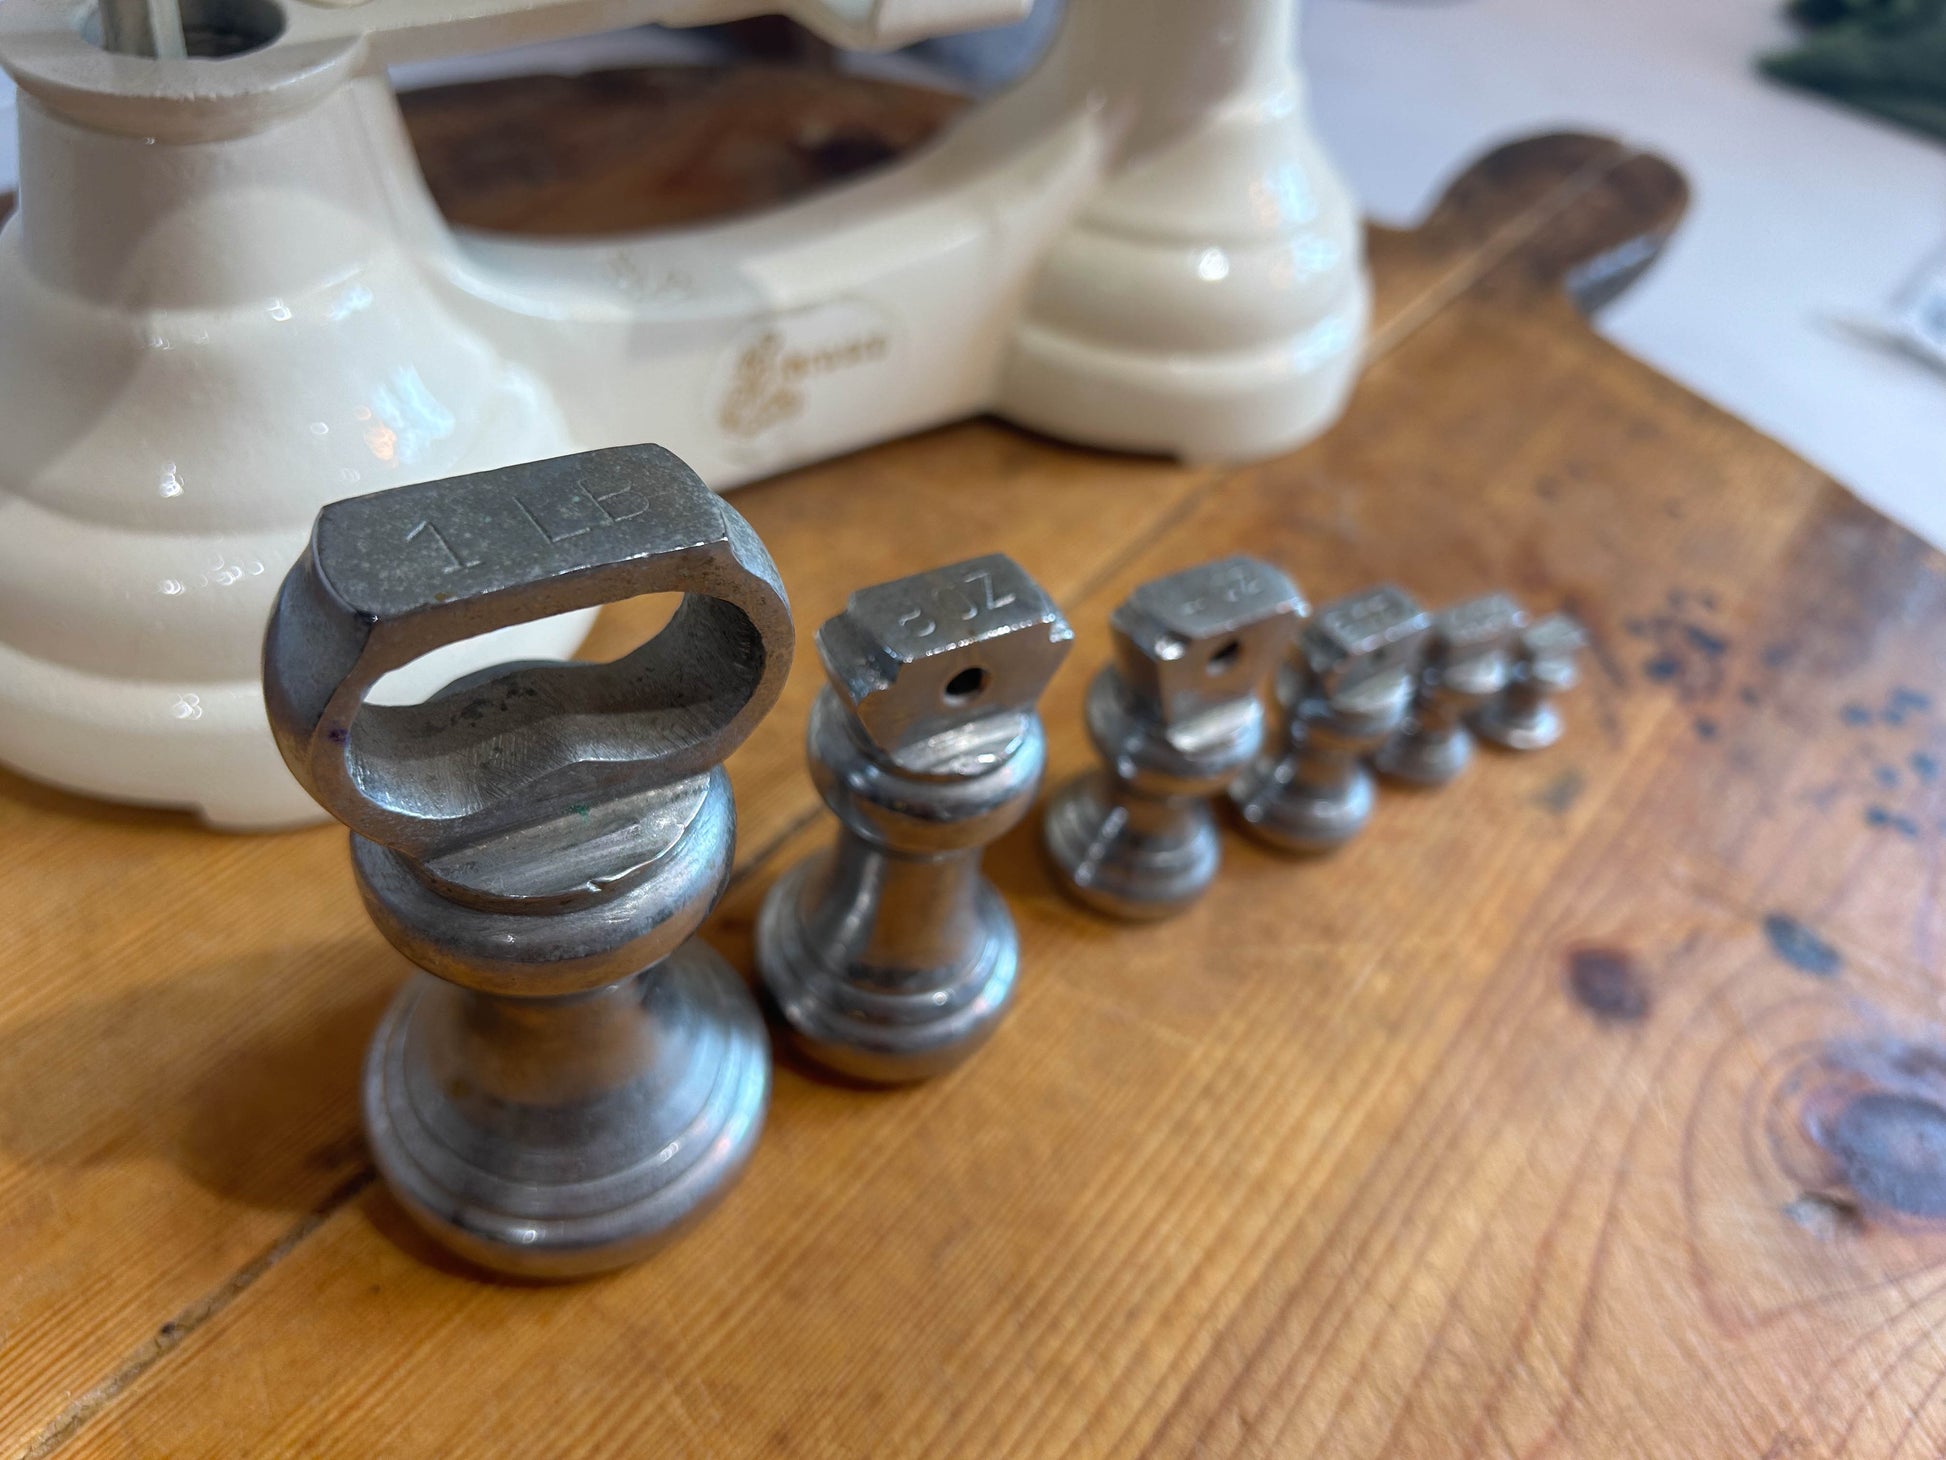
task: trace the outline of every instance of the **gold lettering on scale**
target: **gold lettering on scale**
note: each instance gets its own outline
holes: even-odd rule
[[[876,332],[806,348],[790,348],[779,330],[771,328],[749,343],[737,358],[719,414],[719,423],[730,436],[751,439],[803,414],[806,407],[803,387],[812,380],[887,360],[892,342],[886,333]]]

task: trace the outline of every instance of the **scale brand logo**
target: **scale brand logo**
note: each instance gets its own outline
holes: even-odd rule
[[[738,338],[716,415],[722,431],[738,441],[753,442],[807,413],[816,383],[856,375],[889,362],[895,342],[889,319],[876,307],[860,301],[840,301],[790,315],[776,316],[761,322]]]

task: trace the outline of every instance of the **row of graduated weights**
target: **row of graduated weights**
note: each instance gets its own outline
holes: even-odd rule
[[[398,489],[328,506],[279,595],[263,649],[265,698],[282,756],[308,792],[352,830],[356,883],[380,932],[419,967],[382,1022],[366,1062],[363,1115],[379,1169],[406,1209],[443,1244],[479,1265],[520,1276],[573,1277],[634,1261],[715,1202],[749,1161],[767,1112],[771,1055],[757,1002],[733,969],[693,935],[726,887],[735,855],[736,812],[723,762],[776,702],[793,658],[792,616],[776,568],[750,526],[668,451],[636,446]],[[950,1069],[982,1044],[1012,1004],[1020,943],[1005,901],[981,872],[982,852],[1032,808],[1048,756],[1037,703],[1074,639],[1052,598],[1008,557],[992,554],[861,590],[816,635],[826,678],[807,735],[812,778],[841,826],[834,846],[790,870],[769,890],[756,931],[762,991],[801,1055],[856,1081],[898,1083]],[[1395,588],[1353,595],[1311,618],[1291,580],[1263,562],[1235,557],[1144,585],[1114,614],[1115,659],[1090,686],[1087,725],[1107,765],[1054,798],[1044,836],[1065,884],[1093,906],[1146,917],[1187,905],[1217,871],[1211,798],[1226,786],[1246,826],[1278,844],[1313,850],[1343,843],[1371,813],[1368,753],[1385,773],[1436,783],[1464,767],[1472,733],[1530,748],[1559,734],[1549,697],[1571,682],[1578,631],[1563,619],[1534,624],[1498,595],[1429,617]],[[684,595],[663,631],[612,664],[515,663],[467,676],[418,706],[367,703],[382,677],[435,649],[490,630],[653,593]],[[1278,660],[1283,726],[1267,747],[1261,685]]]
[[[1088,729],[1104,765],[1057,792],[1044,819],[1044,842],[1069,894],[1096,910],[1125,919],[1166,918],[1194,903],[1215,879],[1221,856],[1213,803],[1225,797],[1245,831],[1279,850],[1315,854],[1340,848],[1370,822],[1376,798],[1374,773],[1419,786],[1447,785],[1469,765],[1476,736],[1512,750],[1552,745],[1562,731],[1554,697],[1574,684],[1582,630],[1563,614],[1534,622],[1504,593],[1474,598],[1432,616],[1396,586],[1383,585],[1342,598],[1311,614],[1298,587],[1275,566],[1237,556],[1143,584],[1112,615],[1115,657],[1094,679],[1085,704]],[[1274,672],[1276,720],[1272,726],[1259,691]]]

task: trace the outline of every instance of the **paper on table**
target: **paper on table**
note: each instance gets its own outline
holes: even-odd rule
[[[1946,251],[1930,260],[1901,295],[1889,317],[1890,329],[1902,347],[1919,355],[1936,368],[1946,372]]]

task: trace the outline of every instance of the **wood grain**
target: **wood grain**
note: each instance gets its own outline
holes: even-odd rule
[[[1594,138],[1553,138],[1505,149],[1471,172],[1418,234],[1373,236],[1379,307],[1373,365],[1344,424],[1304,453],[1227,473],[1086,454],[976,422],[750,488],[736,498],[779,559],[805,634],[855,585],[979,550],[1011,550],[1062,599],[1080,640],[1046,704],[1056,778],[1087,765],[1077,708],[1116,599],[1144,577],[1237,548],[1278,557],[1318,599],[1391,577],[1436,603],[1498,585],[1583,615],[1597,642],[1567,742],[1543,757],[1491,757],[1443,794],[1388,793],[1370,832],[1333,860],[1293,864],[1233,839],[1219,886],[1185,918],[1157,930],[1103,924],[1053,894],[1024,827],[988,858],[1020,921],[1027,969],[1018,1013],[977,1062],[923,1089],[870,1096],[782,1068],[765,1143],[744,1185],[698,1233],[635,1272],[565,1289],[477,1281],[427,1246],[368,1175],[350,1094],[363,1041],[402,969],[357,911],[337,833],[240,840],[0,781],[0,876],[9,892],[0,1027],[0,1447],[37,1454],[1408,1455],[1915,1456],[1939,1451],[1946,1249],[1946,1048],[1938,1031],[1946,564],[1784,452],[1597,340],[1566,295],[1599,301],[1621,246],[1667,233],[1684,200],[1667,166]],[[731,765],[745,820],[737,883],[706,935],[746,970],[754,912],[774,875],[828,836],[799,757],[815,662],[804,653],[785,703]],[[590,650],[613,653],[649,620],[643,607],[609,615]]]

